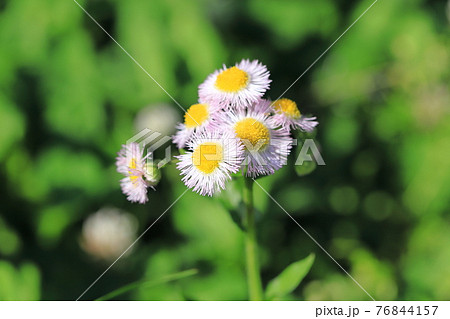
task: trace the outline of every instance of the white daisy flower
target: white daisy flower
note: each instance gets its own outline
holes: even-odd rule
[[[173,141],[177,146],[180,149],[185,147],[188,141],[196,131],[204,129],[214,129],[217,125],[217,124],[213,117],[214,109],[208,103],[204,103],[200,102],[199,104],[195,104],[190,107],[186,112],[184,116],[184,123],[178,123],[177,128],[178,132],[173,136]]]
[[[269,78],[269,72],[266,67],[256,60],[250,61],[246,59],[229,68],[224,65],[221,70],[217,70],[207,77],[207,78],[199,87],[199,95],[201,99],[215,105],[225,108],[229,107],[234,108],[244,108],[249,106],[253,103],[260,99],[269,88],[271,80]]]
[[[245,156],[244,165],[247,164],[247,176],[255,177],[261,175],[270,175],[287,163],[287,158],[290,152],[292,141],[288,131],[283,128],[279,128],[273,121],[270,115],[270,101],[264,100],[260,100],[246,110],[238,110],[234,112],[223,113],[227,117],[228,129],[235,133],[245,147]]]
[[[148,170],[148,166],[146,162],[147,157],[151,155],[151,153],[144,157],[143,155],[143,151],[137,143],[129,143],[131,144],[123,145],[116,159],[117,172],[127,176],[120,181],[122,192],[126,195],[128,200],[132,202],[137,202],[142,204],[148,201],[147,192],[148,187],[153,187],[158,181],[155,174],[151,174]]]
[[[301,114],[295,102],[286,98],[282,98],[277,100],[272,103],[272,107],[275,114],[274,113],[273,119],[276,124],[285,128],[288,130],[293,129],[299,129],[303,131],[310,132],[319,124],[316,120],[316,117],[306,117]]]
[[[225,188],[225,183],[231,179],[231,174],[238,171],[243,160],[243,145],[237,140],[235,135],[230,132],[223,133],[218,130],[214,131],[203,131],[195,134],[188,144],[190,151],[183,155],[175,156],[180,160],[177,164],[177,168],[182,172],[180,174],[185,176],[181,179],[187,187],[191,188],[196,192],[202,195],[212,196],[215,192],[219,192]]]

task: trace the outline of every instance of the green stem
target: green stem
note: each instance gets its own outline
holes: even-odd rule
[[[246,227],[245,239],[246,259],[247,277],[249,296],[250,300],[255,301],[263,299],[263,293],[260,275],[259,264],[258,259],[256,234],[253,198],[253,180],[246,177],[243,198],[246,208],[246,214],[244,223]]]

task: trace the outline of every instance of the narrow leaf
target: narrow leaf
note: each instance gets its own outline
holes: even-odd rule
[[[314,254],[311,254],[307,257],[299,261],[292,263],[275,278],[269,282],[266,291],[266,299],[270,300],[276,298],[280,298],[287,295],[291,292],[300,284],[303,279],[308,273],[313,263],[315,258]]]
[[[150,287],[165,283],[184,278],[194,275],[198,273],[198,269],[190,269],[178,273],[167,275],[161,278],[152,280],[142,280],[131,283],[115,290],[95,300],[98,301],[102,301],[109,300],[115,297],[131,290],[146,287]]]

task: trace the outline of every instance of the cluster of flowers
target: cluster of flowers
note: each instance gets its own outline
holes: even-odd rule
[[[291,130],[312,131],[318,123],[315,117],[307,117],[301,114],[295,102],[286,98],[272,101],[262,98],[270,86],[269,70],[258,61],[243,60],[232,67],[224,66],[210,75],[199,87],[199,103],[191,106],[184,116],[184,123],[177,124],[178,131],[173,139],[178,148],[187,150],[184,154],[176,156],[179,161],[176,166],[181,172],[183,182],[190,188],[202,195],[211,195],[225,188],[225,183],[232,178],[232,174],[241,171],[249,177],[272,174],[286,164],[292,143]],[[126,176],[121,182],[123,192],[127,195],[129,200],[142,203],[147,202],[147,187],[152,186],[152,177],[145,171],[145,159],[137,144],[124,146],[117,159],[118,171]]]

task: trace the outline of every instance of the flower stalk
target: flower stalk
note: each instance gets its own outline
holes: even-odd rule
[[[246,265],[247,281],[248,285],[249,299],[253,301],[263,300],[263,294],[258,257],[258,248],[256,236],[255,220],[255,216],[253,198],[253,179],[248,177],[244,177],[245,183],[243,195],[244,203],[246,207],[246,212],[244,222],[246,228],[245,237]]]

